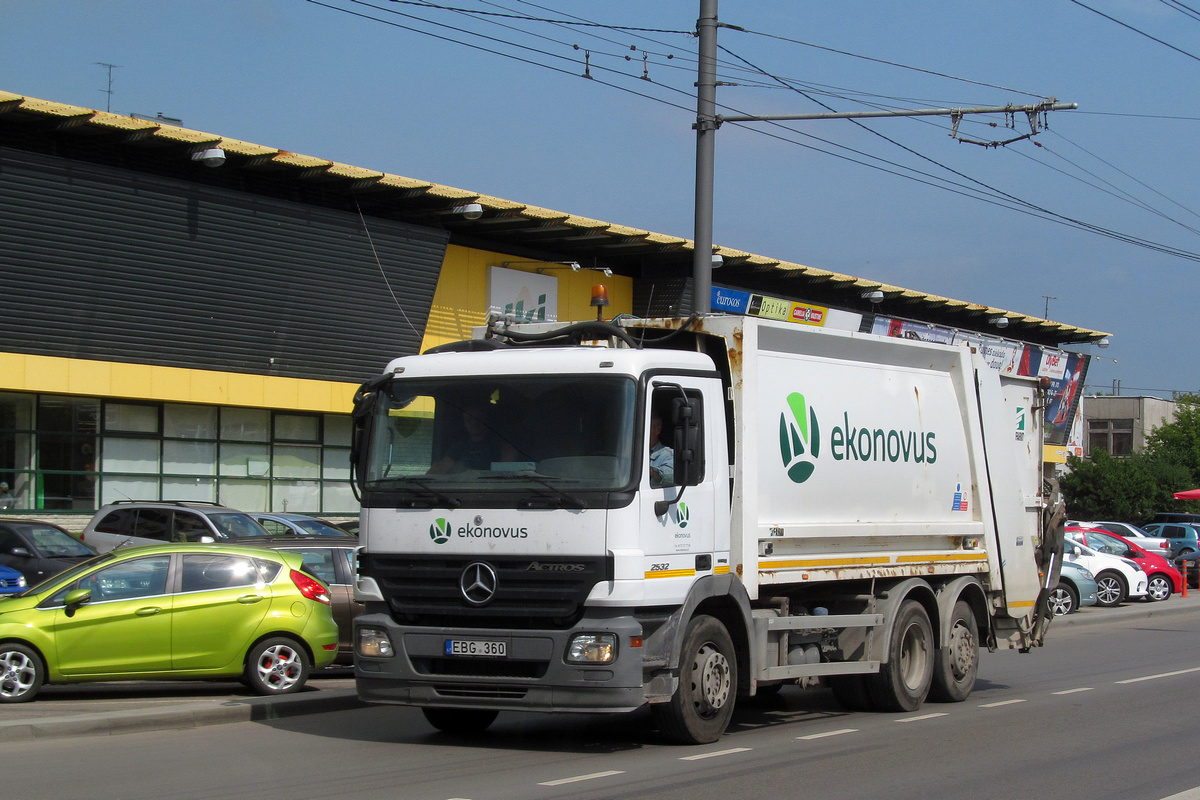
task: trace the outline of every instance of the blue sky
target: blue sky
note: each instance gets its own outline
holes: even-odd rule
[[[991,149],[954,141],[945,118],[902,119],[723,126],[718,133],[714,241],[720,245],[984,304],[1113,333],[1088,374],[1089,391],[1170,396],[1171,391],[1197,391],[1196,280],[1200,267],[1197,133],[1200,125],[1200,0],[929,0],[912,4],[882,0],[721,1],[720,21],[746,30],[720,30],[722,86],[717,99],[728,114],[780,114],[894,108],[988,106],[1032,103],[1051,95],[1081,108],[1050,114],[1049,127],[1033,140]],[[0,0],[0,90],[102,109],[181,118],[186,127],[655,231],[691,237],[694,184],[694,29],[700,1],[459,0],[445,5],[514,16],[481,16],[385,0]],[[963,120],[960,133],[988,141],[1012,136],[1001,116]],[[589,21],[606,27],[537,22],[517,17]],[[109,73],[96,62],[115,64],[111,96],[105,93]]]

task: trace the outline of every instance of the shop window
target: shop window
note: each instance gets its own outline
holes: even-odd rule
[[[272,476],[277,479],[282,478],[303,478],[312,479],[319,478],[321,473],[321,448],[316,446],[293,446],[276,445],[274,449],[273,470]]]
[[[220,450],[220,472],[221,476],[260,478],[265,478],[269,476],[270,468],[270,453],[269,446],[265,445],[231,444],[222,443]]]
[[[105,432],[143,433],[157,434],[159,430],[159,406],[125,404],[108,402],[104,406],[104,424]]]
[[[163,437],[170,438],[205,440],[217,440],[217,408],[208,406],[165,404],[163,411]]]
[[[301,442],[319,443],[319,437],[320,417],[278,413],[275,417],[275,430],[274,437],[276,441]]]
[[[264,409],[222,408],[220,415],[220,423],[221,439],[227,441],[240,441],[263,442],[270,441],[270,412]]]

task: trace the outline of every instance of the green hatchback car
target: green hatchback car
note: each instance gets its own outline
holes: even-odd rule
[[[328,588],[303,569],[301,554],[241,546],[213,544],[175,544],[121,549],[95,557],[24,592],[0,600],[0,702],[31,701],[44,684],[141,679],[159,680],[237,678],[258,693],[271,696],[301,690],[312,670],[328,666],[337,655],[338,629],[332,615]]]

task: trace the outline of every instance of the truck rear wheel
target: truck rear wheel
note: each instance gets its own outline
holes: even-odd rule
[[[958,600],[954,607],[948,639],[937,652],[930,698],[937,702],[960,702],[965,700],[973,689],[979,665],[978,626],[970,605],[966,601]]]
[[[702,615],[696,617],[689,623],[683,640],[678,688],[669,702],[651,706],[660,731],[667,739],[684,744],[703,744],[717,741],[726,729],[733,712],[737,688],[737,666],[733,643],[724,625],[714,617]]]
[[[497,710],[426,707],[420,708],[427,721],[434,727],[443,732],[462,735],[480,733],[486,730],[498,716]]]
[[[888,661],[880,667],[879,673],[868,677],[866,682],[871,699],[880,711],[914,711],[920,708],[930,689],[934,668],[934,652],[932,628],[927,612],[919,602],[909,599],[902,604],[893,625],[888,645]]]

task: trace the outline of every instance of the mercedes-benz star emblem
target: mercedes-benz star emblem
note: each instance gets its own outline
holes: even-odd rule
[[[475,562],[468,565],[461,574],[459,582],[461,593],[468,603],[477,606],[485,605],[493,599],[498,585],[498,579],[495,571],[489,564],[482,562]]]

